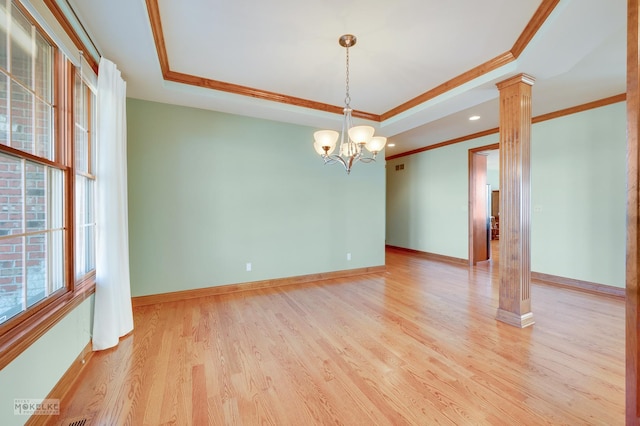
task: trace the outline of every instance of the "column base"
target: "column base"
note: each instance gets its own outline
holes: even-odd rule
[[[502,309],[498,309],[496,319],[500,321],[516,327],[523,328],[533,325],[535,323],[532,312],[520,315]]]

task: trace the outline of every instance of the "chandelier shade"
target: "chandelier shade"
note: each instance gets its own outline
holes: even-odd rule
[[[369,143],[372,138],[374,134],[375,130],[372,126],[355,126],[348,129],[348,135],[351,140],[358,144],[365,144]]]
[[[321,155],[324,153],[331,154],[335,148],[339,135],[338,131],[328,130],[322,130],[314,133],[314,146],[317,152]]]
[[[372,153],[372,154],[376,154],[382,150],[386,144],[387,137],[377,136],[370,139],[372,140],[366,144],[366,149]]]
[[[339,44],[346,48],[346,87],[345,106],[343,112],[342,133],[332,130],[322,130],[314,132],[314,150],[324,159],[324,165],[338,163],[343,165],[349,175],[352,165],[358,162],[368,163],[374,161],[376,156],[385,147],[387,138],[379,136],[374,136],[375,131],[374,127],[366,125],[353,126],[352,119],[352,109],[350,105],[349,80],[349,48],[354,46],[357,40],[355,36],[348,34],[339,37]],[[340,138],[340,144],[337,153],[333,155],[337,142]],[[365,156],[364,148],[373,155]]]

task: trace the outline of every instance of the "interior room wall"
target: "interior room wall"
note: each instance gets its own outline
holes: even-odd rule
[[[487,183],[491,185],[491,191],[499,190],[500,185],[499,182],[499,150],[493,150],[487,153],[488,157],[487,162]]]
[[[129,99],[127,104],[130,255],[132,295],[139,296],[230,284],[384,265],[385,189],[384,157],[371,164],[356,164],[349,176],[340,165],[326,166],[312,148],[313,128],[172,105]],[[252,271],[246,271],[246,263],[251,263]]]
[[[387,217],[386,240],[387,244],[461,259],[468,259],[468,149],[498,142],[498,135],[489,135],[480,138],[387,161]],[[403,164],[404,168],[396,171],[395,166]]]
[[[8,365],[0,371],[0,418],[0,424],[4,426],[24,425],[29,416],[14,415],[14,399],[42,399],[46,397],[90,341],[93,313],[93,296],[90,296],[35,342]]]
[[[625,251],[626,125],[625,106],[622,102],[534,124],[532,128],[531,179],[532,197],[531,228],[532,271],[624,288]],[[468,149],[498,142],[500,136],[496,134],[391,160],[387,163],[387,244],[464,259],[468,259]],[[405,164],[404,170],[395,171],[397,164]]]
[[[626,103],[623,102],[539,123],[532,127],[532,199],[531,242],[532,246],[531,265],[533,271],[619,287],[625,287],[626,197]]]

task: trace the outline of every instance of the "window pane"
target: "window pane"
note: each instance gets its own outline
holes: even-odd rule
[[[95,188],[96,183],[94,179],[87,179],[86,198],[86,223],[91,224],[95,222]]]
[[[95,224],[81,226],[77,229],[76,238],[76,269],[75,274],[76,278],[80,278],[95,268]]]
[[[86,236],[86,261],[85,274],[95,269],[95,246],[96,242],[95,240],[96,228],[95,224],[87,226],[85,234]]]
[[[10,128],[8,115],[9,114],[8,99],[9,77],[4,73],[0,71],[0,144],[8,145],[9,143],[8,132]]]
[[[23,233],[23,196],[22,161],[12,157],[0,154],[0,237],[8,235],[14,235]]]
[[[49,204],[49,209],[47,213],[49,222],[49,229],[61,229],[63,226],[63,204],[64,200],[63,198],[64,194],[63,189],[63,173],[60,169],[49,168],[49,188],[48,186],[49,196],[48,200]]]
[[[94,211],[94,195],[95,181],[84,176],[80,175],[76,175],[76,249],[75,258],[76,266],[75,275],[78,279],[95,268],[95,236]]]
[[[94,93],[90,91],[90,125],[89,129],[90,133],[90,173],[95,175],[96,167],[96,134],[96,125],[97,121],[96,116],[96,97]]]
[[[87,273],[95,268],[95,219],[94,215],[95,213],[94,204],[95,184],[95,180],[91,179],[87,179],[85,196],[86,200],[85,208],[86,210],[85,216],[86,220],[85,237],[85,245],[84,249],[86,254],[85,257],[85,273]]]
[[[85,227],[81,226],[76,229],[76,238],[75,269],[75,278],[77,279],[82,277],[86,272],[85,268],[86,258],[86,254],[84,249],[86,244]]]
[[[0,5],[0,67],[4,69],[4,70],[8,70],[7,57],[7,31],[9,19],[9,15],[8,15],[5,2],[1,2]]]
[[[86,129],[86,120],[84,116],[85,112],[85,105],[83,93],[83,84],[80,75],[76,73],[74,83],[74,115],[75,123],[81,127],[81,128]]]
[[[33,115],[33,95],[14,82],[11,83],[11,110],[12,132],[12,141],[11,145],[15,148],[30,153],[34,153],[32,125]]]
[[[50,233],[49,250],[49,258],[50,262],[49,267],[49,294],[50,294],[64,287],[64,233],[61,229]]]
[[[13,77],[21,82],[28,88],[33,88],[32,77],[32,38],[31,34],[32,28],[31,24],[14,4],[12,7],[12,18],[10,38],[11,38],[11,58],[10,71]]]
[[[36,150],[35,154],[53,161],[53,154],[52,121],[52,107],[48,104],[38,100],[35,105],[36,109],[36,125],[35,132]]]
[[[51,103],[52,95],[51,85],[52,65],[52,46],[38,33],[36,33],[36,60],[35,91],[36,95],[47,103]]]
[[[26,210],[25,212],[27,233],[46,229],[47,222],[46,221],[47,206],[46,199],[46,191],[47,185],[45,171],[45,167],[34,163],[26,162]]]
[[[81,175],[76,175],[75,184],[75,216],[76,214],[75,220],[78,225],[82,225],[86,223],[86,219],[85,215],[86,209],[85,210],[86,200],[86,190],[85,190],[87,178]]]
[[[83,172],[88,173],[88,145],[87,132],[78,126],[76,124],[75,131],[75,166],[77,170]]]
[[[47,295],[47,278],[46,255],[47,239],[45,234],[38,234],[34,235],[30,235],[26,237],[26,261],[27,283],[27,307],[31,306],[37,302],[44,299]]]
[[[75,188],[75,219],[76,223],[75,246],[75,277],[80,278],[85,274],[85,270],[84,266],[86,261],[85,250],[86,241],[85,234],[85,227],[86,219],[85,215],[86,211],[86,190],[85,190],[87,178],[81,175],[76,175]]]
[[[0,324],[24,310],[23,283],[23,245],[24,237],[15,237],[17,238],[0,239]]]

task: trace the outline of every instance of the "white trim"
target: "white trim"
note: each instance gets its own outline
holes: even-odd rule
[[[29,12],[61,51],[68,57],[75,66],[80,66],[80,55],[78,50],[70,49],[63,40],[54,30],[43,16],[38,11],[29,0],[18,0]]]

